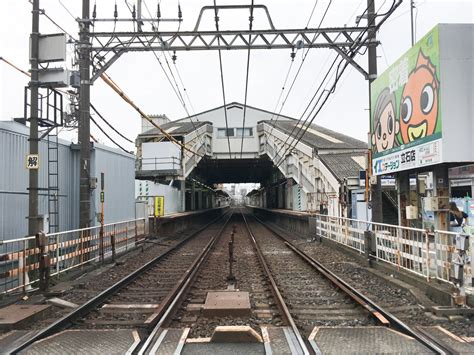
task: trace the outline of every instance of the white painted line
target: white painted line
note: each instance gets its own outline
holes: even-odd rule
[[[175,350],[174,355],[180,355],[185,344],[186,340],[187,337],[190,331],[190,328],[185,328],[179,340],[178,345]]]
[[[149,354],[153,355],[157,354],[157,351],[161,344],[168,331],[169,330],[165,329],[160,333],[160,335],[152,348]]]
[[[271,346],[270,339],[267,327],[261,327],[262,336],[264,343],[265,354],[268,355],[272,355],[272,351]]]

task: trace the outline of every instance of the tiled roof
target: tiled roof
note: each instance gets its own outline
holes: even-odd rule
[[[177,135],[185,135],[206,124],[210,122],[198,121],[194,120],[193,122],[185,121],[174,121],[161,125],[162,128],[166,130],[169,134],[174,136]],[[160,136],[163,134],[155,126],[153,128],[145,132],[141,133],[138,137],[156,136]]]
[[[365,160],[365,154],[361,153],[334,153],[332,154],[320,154],[318,157],[324,164],[334,175],[340,182],[345,178],[354,177],[358,177],[358,171],[366,168],[362,166],[356,161],[361,161]]]
[[[367,149],[367,144],[362,141],[317,125],[312,124],[301,139],[301,141],[318,150],[323,149]],[[266,122],[276,126],[274,127],[285,133],[295,135],[299,132],[303,132],[300,128],[301,126],[297,120],[280,120],[275,123],[275,119],[273,122],[265,121]],[[306,125],[302,128],[305,129]],[[295,130],[295,126],[297,126]]]

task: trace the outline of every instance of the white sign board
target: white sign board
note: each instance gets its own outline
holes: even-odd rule
[[[31,154],[26,156],[26,168],[30,170],[31,169],[39,169],[39,155],[37,154]]]
[[[172,142],[150,142],[142,144],[142,170],[148,171],[167,170],[177,170],[181,168],[181,148]]]

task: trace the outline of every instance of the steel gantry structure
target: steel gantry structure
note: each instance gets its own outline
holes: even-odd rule
[[[90,0],[82,0],[83,8],[82,19],[77,19],[80,29],[80,39],[77,44],[78,48],[81,83],[79,95],[80,117],[79,134],[81,145],[80,227],[88,226],[90,217],[89,184],[89,175],[90,95],[90,86],[118,59],[127,52],[167,51],[171,52],[186,51],[289,49],[293,51],[297,49],[324,48],[333,50],[363,75],[366,80],[374,78],[353,59],[362,47],[374,48],[380,43],[372,36],[404,0],[394,0],[390,9],[385,13],[377,16],[382,17],[377,26],[374,21],[369,21],[367,26],[320,28],[286,29],[276,29],[266,5],[234,5],[204,6],[201,10],[193,31],[159,31],[153,24],[163,22],[182,22],[181,14],[178,19],[146,18],[141,17],[141,0],[137,0],[138,12],[132,11],[132,18],[90,18]],[[261,10],[265,12],[269,29],[261,30],[226,30],[204,31],[199,29],[204,12],[211,10],[215,12],[215,21],[219,22],[218,11],[237,9]],[[137,30],[125,32],[90,32],[90,25],[103,22],[128,22],[136,24]],[[154,31],[142,31],[143,23],[150,23]],[[368,8],[372,7],[375,0],[368,0]]]

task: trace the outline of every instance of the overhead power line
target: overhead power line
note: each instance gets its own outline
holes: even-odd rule
[[[288,148],[285,151],[277,164],[278,167],[285,159],[286,154],[292,151],[300,141],[307,131],[310,126],[325,104],[332,93],[334,92],[335,88],[343,73],[349,64],[347,60],[339,73],[340,65],[345,61],[341,58],[336,71],[336,78],[333,84],[329,90],[324,89],[311,111],[312,113],[321,99],[324,92],[328,92],[322,102],[322,103],[309,121],[305,128],[305,124],[308,119],[299,128]],[[351,58],[353,59],[368,39],[367,38],[361,42],[361,40],[368,29],[367,27],[363,32],[360,33],[354,42],[356,46],[352,48]],[[396,0],[393,0],[392,5],[388,11],[383,15],[387,15],[379,22],[374,31],[378,30],[394,10],[399,6],[401,2]],[[284,146],[291,136],[290,134],[284,144]],[[364,12],[364,15],[368,10],[368,6]],[[298,122],[301,122],[302,116]],[[299,125],[297,123],[294,128]],[[303,130],[302,134],[299,133]],[[340,56],[338,55],[336,59]]]
[[[134,143],[135,142],[131,140],[125,136],[120,132],[103,117],[94,106],[92,103],[90,105],[94,112],[114,131],[120,136],[124,139],[130,143]]]
[[[141,116],[147,120],[163,134],[167,138],[172,142],[183,148],[185,150],[193,154],[202,157],[204,156],[189,148],[184,144],[180,142],[170,134],[154,121],[133,102],[125,93],[120,87],[111,80],[107,74],[103,73],[101,75],[102,80],[114,90],[120,97],[137,111]]]
[[[122,150],[125,152],[130,153],[130,151],[128,151],[124,148],[112,138],[107,134],[104,130],[95,120],[92,116],[91,114],[90,117],[91,120],[96,126],[108,139]]]
[[[250,59],[250,54],[251,50],[249,46],[248,50],[247,57],[246,76],[245,85],[245,93],[244,104],[243,117],[242,132],[241,143],[240,154],[240,158],[242,158],[243,148],[243,144],[245,133],[245,124],[247,108],[248,88],[249,77]],[[254,0],[252,0],[251,3],[250,9],[249,26],[249,43],[251,43],[251,34],[253,22],[253,20]]]
[[[277,122],[286,103],[291,93],[295,83],[299,75],[304,64],[308,54],[311,49],[311,47],[306,50],[304,55],[293,80],[283,102],[275,120],[272,125],[271,130],[272,132],[275,127],[276,123]],[[323,22],[325,18],[332,3],[332,0],[330,0],[320,21],[317,29],[321,28]],[[313,37],[313,42],[318,35],[319,37],[319,33],[315,33]],[[308,23],[308,25],[313,15],[314,9],[310,16]],[[269,122],[272,123],[274,115],[273,114]],[[318,4],[316,0],[315,6]],[[291,62],[290,67],[291,70],[292,63]]]
[[[229,157],[232,158],[231,151],[230,143],[230,139],[228,133],[229,128],[228,127],[228,120],[226,102],[225,90],[224,79],[223,69],[222,58],[221,50],[220,49],[218,50],[219,62],[220,70],[221,84],[223,101],[224,105],[223,110],[224,108],[224,113],[226,129],[225,134],[227,138],[228,143]],[[217,31],[219,31],[219,27],[218,20],[219,22],[216,0],[214,0],[215,20],[215,26]],[[220,47],[220,39],[218,36],[218,44]]]

